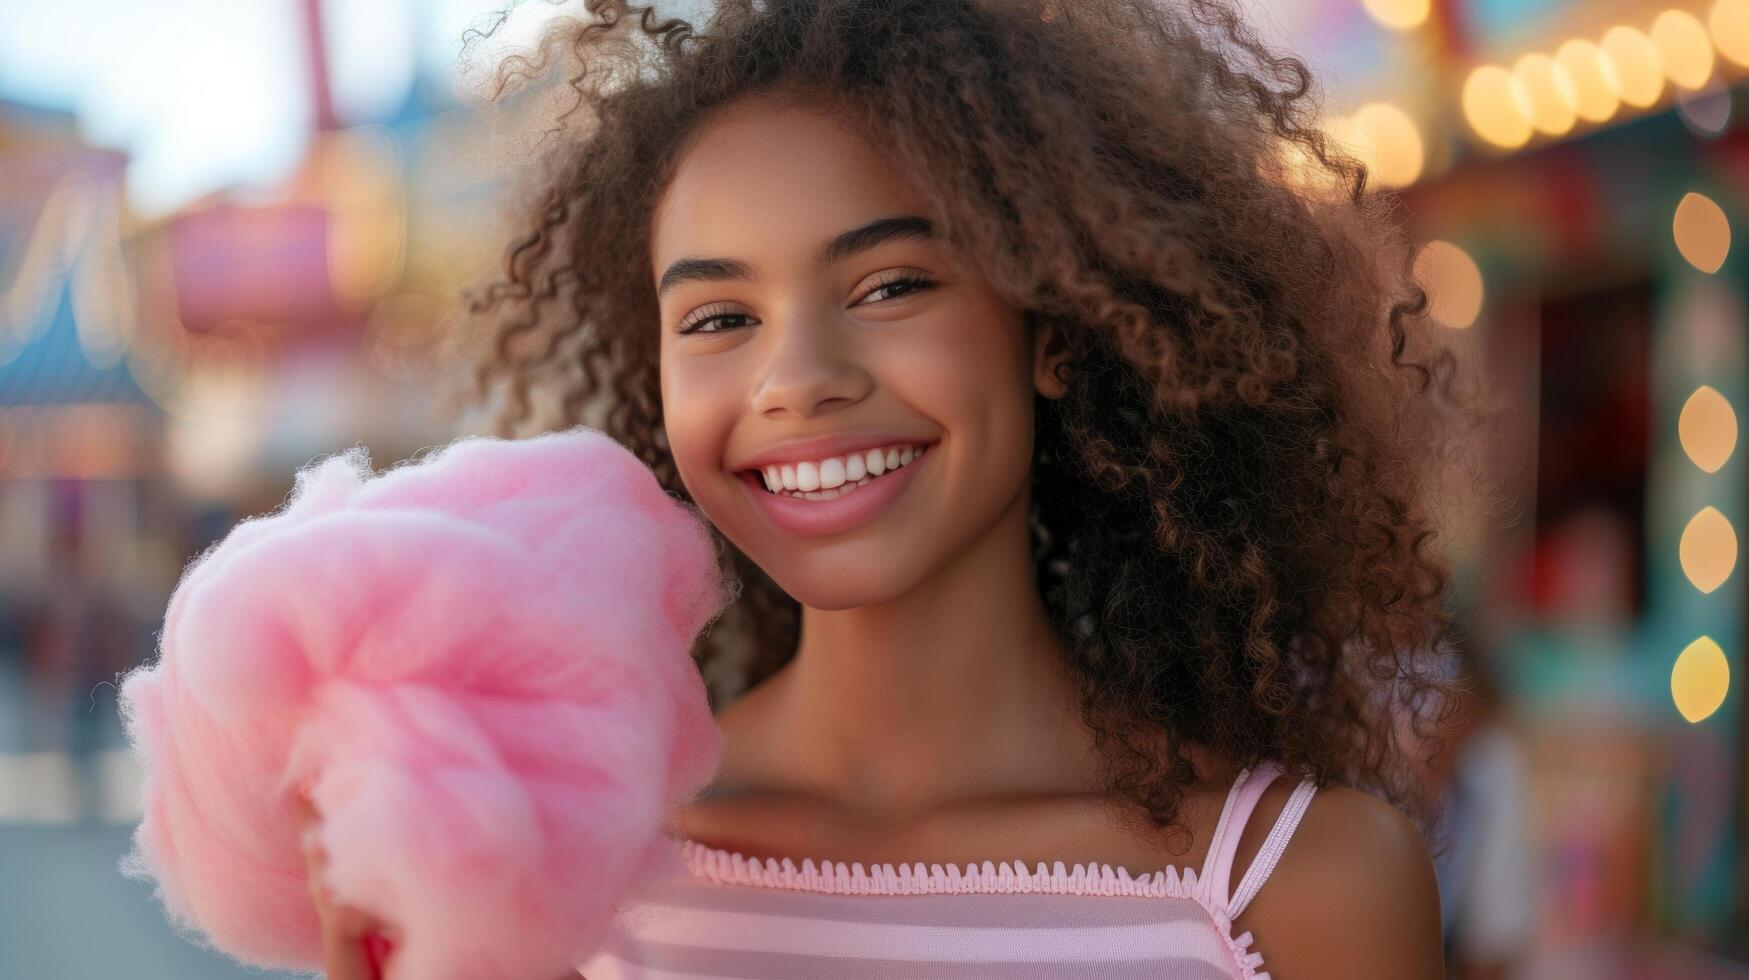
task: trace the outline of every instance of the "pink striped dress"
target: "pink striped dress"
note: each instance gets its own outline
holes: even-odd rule
[[[1296,787],[1249,868],[1230,889],[1239,835],[1265,789],[1283,772],[1272,763],[1241,772],[1230,789],[1201,870],[1168,868],[1134,877],[1121,867],[1038,863],[1031,873],[1019,861],[955,867],[881,864],[868,873],[860,863],[752,859],[686,839],[681,845],[690,873],[665,883],[619,919],[614,934],[601,951],[578,969],[587,980],[690,980],[694,978],[1041,978],[1217,980],[1268,980],[1251,931],[1233,936],[1231,924],[1254,897],[1278,861],[1316,788],[1309,779]]]

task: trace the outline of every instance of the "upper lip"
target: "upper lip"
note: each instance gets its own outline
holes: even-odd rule
[[[880,447],[930,444],[936,440],[932,437],[918,437],[889,433],[841,433],[832,435],[793,440],[777,443],[741,461],[734,471],[762,469],[767,466],[819,460]]]

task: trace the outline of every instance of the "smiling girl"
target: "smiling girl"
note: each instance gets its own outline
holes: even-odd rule
[[[1444,714],[1450,692],[1414,667],[1443,636],[1447,562],[1433,547],[1442,447],[1468,411],[1409,274],[1409,248],[1360,166],[1324,142],[1302,63],[1267,51],[1227,3],[1210,0],[722,0],[701,27],[617,0],[586,0],[587,18],[548,32],[539,64],[514,62],[506,78],[566,59],[580,103],[556,132],[502,279],[473,298],[478,394],[507,394],[493,421],[503,436],[582,423],[604,428],[720,530],[740,595],[696,650],[727,745],[717,782],[673,819],[692,870],[582,971],[592,980],[620,977],[1127,977],[1424,978],[1441,976],[1439,919],[1414,737]]]

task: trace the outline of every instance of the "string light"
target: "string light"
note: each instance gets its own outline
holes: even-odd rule
[[[1388,28],[1403,31],[1412,30],[1419,27],[1426,22],[1431,11],[1431,0],[1363,0],[1363,5],[1367,12],[1379,23]]]
[[[1472,325],[1479,316],[1484,301],[1484,283],[1479,266],[1465,250],[1448,241],[1436,240],[1426,244],[1417,255],[1413,268],[1414,279],[1429,295],[1429,316],[1436,322],[1454,329],[1463,329]]]
[[[1615,26],[1602,37],[1601,49],[1614,70],[1610,75],[1616,86],[1616,93],[1622,101],[1632,106],[1643,108],[1655,104],[1663,92],[1665,71],[1659,50],[1643,32],[1627,26]]]
[[[1574,107],[1578,117],[1588,122],[1599,123],[1609,120],[1619,108],[1620,100],[1607,72],[1613,72],[1613,66],[1606,62],[1600,48],[1589,41],[1574,39],[1561,44],[1554,59],[1565,71],[1574,88],[1576,99]]]
[[[1466,118],[1474,131],[1486,141],[1502,149],[1514,149],[1525,144],[1533,133],[1529,107],[1529,96],[1514,74],[1497,65],[1486,65],[1474,69],[1466,80],[1462,93],[1462,104]]]
[[[1352,116],[1353,126],[1371,145],[1372,164],[1379,181],[1386,186],[1401,187],[1413,183],[1421,174],[1425,159],[1424,143],[1417,125],[1407,112],[1390,103],[1374,102],[1361,107]]]
[[[1723,650],[1710,637],[1702,636],[1688,645],[1677,658],[1671,673],[1671,691],[1673,700],[1679,712],[1689,723],[1697,723],[1712,715],[1723,703],[1729,687],[1729,665]]]
[[[1704,194],[1690,192],[1683,197],[1676,210],[1673,222],[1673,235],[1680,254],[1694,267],[1709,274],[1718,272],[1730,251],[1731,231],[1728,219],[1718,204]]]
[[[1729,576],[1734,567],[1737,554],[1737,542],[1733,527],[1727,518],[1715,508],[1710,506],[1702,509],[1691,519],[1680,538],[1679,547],[1680,564],[1692,585],[1702,593],[1710,593],[1717,589]]]
[[[1708,25],[1713,44],[1721,56],[1740,66],[1749,67],[1749,0],[1717,0],[1711,8]]]
[[[1715,61],[1714,46],[1705,26],[1700,20],[1686,11],[1672,9],[1662,12],[1655,20],[1650,31],[1650,40],[1658,51],[1667,77],[1677,86],[1692,90],[1700,89],[1712,77]]]
[[[1688,456],[1699,468],[1708,473],[1716,473],[1731,456],[1738,434],[1737,420],[1729,401],[1714,387],[1702,385],[1692,393],[1680,412],[1678,426],[1679,440]]]
[[[1577,120],[1578,93],[1575,83],[1564,67],[1554,59],[1542,53],[1529,53],[1520,58],[1513,68],[1513,76],[1528,97],[1531,122],[1537,130],[1549,135],[1561,135],[1572,129]]]

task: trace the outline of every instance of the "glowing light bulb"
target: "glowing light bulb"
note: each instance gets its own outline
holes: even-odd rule
[[[1738,65],[1749,67],[1749,0],[1717,0],[1711,8],[1708,25],[1713,43],[1720,55]]]
[[[1682,534],[1679,545],[1680,564],[1692,585],[1703,593],[1710,593],[1717,589],[1729,576],[1734,566],[1737,554],[1737,543],[1734,529],[1728,519],[1717,509],[1709,506],[1702,509],[1692,518]]]
[[[1513,68],[1514,77],[1528,97],[1532,124],[1537,130],[1550,135],[1561,135],[1572,129],[1577,120],[1578,92],[1572,77],[1559,62],[1545,54],[1529,53],[1520,58]]]
[[[1705,25],[1697,18],[1685,11],[1672,9],[1663,12],[1655,20],[1650,31],[1650,40],[1657,49],[1667,76],[1675,85],[1691,90],[1700,89],[1712,77],[1715,61],[1714,47]]]
[[[1431,8],[1431,0],[1363,0],[1363,5],[1367,12],[1380,24],[1391,29],[1405,31],[1417,28],[1427,21]]]
[[[1429,316],[1436,322],[1455,329],[1470,327],[1479,316],[1484,298],[1484,284],[1482,274],[1475,260],[1462,248],[1448,241],[1436,240],[1428,242],[1418,253],[1413,266],[1413,278],[1429,295]]]
[[[1374,170],[1382,185],[1400,187],[1413,183],[1421,174],[1425,159],[1424,145],[1417,124],[1405,111],[1390,103],[1374,102],[1361,107],[1352,116],[1353,126],[1371,140]]]
[[[1702,470],[1709,473],[1717,472],[1732,454],[1738,433],[1737,419],[1729,401],[1718,391],[1710,386],[1702,385],[1691,394],[1680,412],[1678,426],[1679,440],[1690,459]]]
[[[1579,118],[1594,123],[1606,121],[1617,112],[1621,102],[1614,85],[1606,74],[1606,63],[1600,49],[1589,41],[1574,39],[1566,42],[1556,51],[1555,60],[1566,72],[1573,85],[1576,98],[1575,111]]]
[[[1664,89],[1665,71],[1659,50],[1643,32],[1627,26],[1615,26],[1602,37],[1601,48],[1613,69],[1611,75],[1616,85],[1616,93],[1623,102],[1634,107],[1648,107],[1657,102]]]
[[[1497,65],[1480,66],[1471,72],[1463,86],[1462,101],[1465,116],[1472,129],[1486,142],[1505,149],[1513,149],[1524,145],[1533,133],[1528,94],[1513,73]]]
[[[1697,723],[1712,715],[1722,705],[1729,688],[1729,664],[1723,650],[1710,637],[1702,636],[1688,645],[1677,658],[1671,672],[1671,691],[1673,700],[1679,712],[1689,723]]]
[[[1718,272],[1730,251],[1731,231],[1728,219],[1717,203],[1702,193],[1690,192],[1683,197],[1676,210],[1673,222],[1673,233],[1678,250],[1687,261],[1698,269],[1709,274]]]

